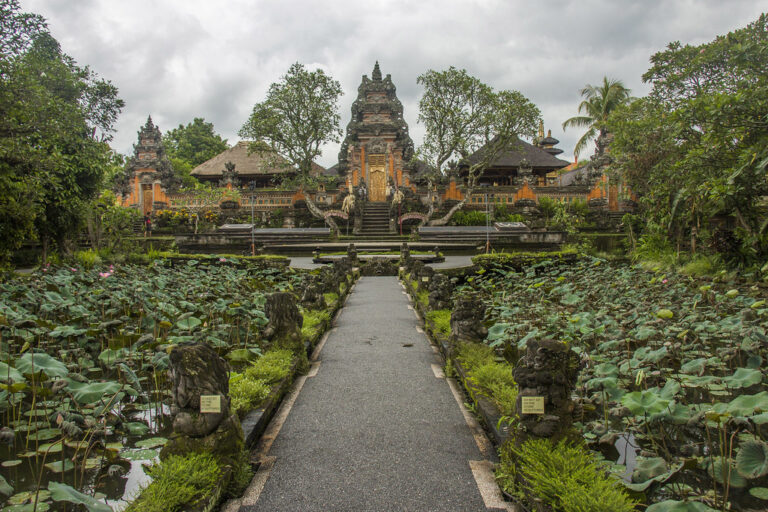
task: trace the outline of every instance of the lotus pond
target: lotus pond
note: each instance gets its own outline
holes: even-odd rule
[[[123,265],[88,270],[74,267],[44,268],[29,276],[0,284],[0,413],[3,427],[0,436],[0,502],[3,511],[60,510],[81,505],[94,512],[121,508],[148,479],[141,465],[155,459],[170,432],[169,389],[166,374],[169,347],[181,342],[205,340],[232,362],[235,369],[258,357],[264,348],[258,334],[267,321],[263,309],[265,293],[290,289],[302,283],[302,273],[221,259],[214,262],[187,261],[174,265],[161,259],[148,266]]]
[[[481,292],[490,309],[490,328],[486,342],[513,364],[531,337],[547,337],[567,342],[580,356],[583,364],[577,387],[584,410],[583,421],[576,424],[588,446],[606,460],[608,470],[621,479],[627,491],[655,511],[766,510],[768,506],[768,390],[765,373],[768,350],[768,307],[765,287],[701,281],[681,275],[649,271],[627,265],[614,265],[598,259],[583,259],[570,265],[546,261],[518,272],[489,264],[464,285]]]

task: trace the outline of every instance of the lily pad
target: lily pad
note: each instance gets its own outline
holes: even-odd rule
[[[718,511],[700,502],[692,501],[687,502],[674,500],[665,500],[665,501],[654,504],[650,506],[646,509],[646,512],[716,512]]]
[[[741,476],[751,479],[758,478],[768,474],[768,444],[762,441],[756,440],[748,440],[742,444],[736,457],[736,469]]]
[[[44,373],[48,378],[57,377],[66,377],[69,372],[66,366],[61,362],[47,354],[43,353],[26,353],[16,360],[16,369],[20,372],[27,375]]]
[[[13,459],[15,460],[9,460],[3,461],[0,465],[5,468],[9,468],[17,466],[23,463],[22,462],[22,461],[18,459]]]
[[[108,505],[98,501],[92,497],[84,494],[65,484],[52,481],[48,483],[48,488],[51,493],[51,497],[55,502],[64,501],[75,504],[84,505],[89,512],[112,512],[112,508]]]
[[[38,441],[47,441],[52,439],[61,435],[61,430],[57,428],[49,428],[47,429],[43,429],[29,435],[28,438],[29,440]]]
[[[61,461],[56,461],[44,464],[46,468],[55,473],[61,473],[72,470],[75,466],[73,462],[68,459]]]
[[[153,448],[165,445],[169,439],[162,437],[152,437],[154,438],[149,438],[139,441],[134,445],[138,448]]]
[[[151,460],[155,458],[159,455],[158,451],[154,449],[129,449],[131,450],[126,450],[120,453],[120,456],[128,460]]]
[[[638,391],[625,394],[621,400],[622,404],[630,410],[634,415],[649,415],[661,412],[669,405],[670,401],[662,398],[660,395],[651,391]]]
[[[759,499],[768,501],[768,488],[762,487],[756,487],[749,489],[749,494]]]

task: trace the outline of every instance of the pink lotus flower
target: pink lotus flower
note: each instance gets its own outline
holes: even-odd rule
[[[111,272],[100,272],[99,275],[100,277],[104,278],[108,277],[112,275]]]
[[[69,269],[73,272],[77,272],[77,269],[75,268],[71,268]]]
[[[224,258],[219,258],[219,262],[226,262],[226,259]]]
[[[664,284],[665,284],[669,281],[667,279],[663,279],[662,282]]]

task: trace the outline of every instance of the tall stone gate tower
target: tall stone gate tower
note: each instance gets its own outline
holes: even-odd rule
[[[387,187],[410,186],[410,168],[409,163],[413,155],[413,143],[408,132],[408,127],[403,117],[403,106],[396,96],[396,89],[389,74],[383,78],[377,61],[370,80],[365,74],[358,89],[358,96],[351,108],[352,116],[347,128],[347,133],[339,155],[339,171],[341,175],[346,175],[348,183],[354,186],[364,183],[368,191],[369,200],[375,202],[386,201]]]

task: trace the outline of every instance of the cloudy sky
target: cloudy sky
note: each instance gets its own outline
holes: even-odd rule
[[[343,127],[349,122],[350,108],[363,74],[369,75],[377,59],[384,74],[392,74],[415,144],[420,144],[424,130],[417,123],[417,104],[421,92],[415,78],[428,69],[442,70],[452,65],[464,69],[496,89],[518,89],[542,110],[545,125],[560,142],[568,160],[580,132],[562,130],[562,121],[576,114],[580,89],[587,83],[597,84],[604,76],[621,79],[638,96],[648,92],[640,77],[649,65],[649,57],[673,40],[697,45],[754,21],[768,6],[768,0],[551,0],[544,2],[511,0],[20,0],[24,10],[42,14],[66,53],[114,83],[127,104],[117,124],[113,147],[121,153],[130,154],[137,131],[150,113],[163,132],[202,116],[232,144],[255,103],[263,100],[268,87],[298,61],[313,69],[320,67],[340,82],[345,93],[340,102]],[[327,167],[337,162],[338,144],[327,145],[319,162]]]

